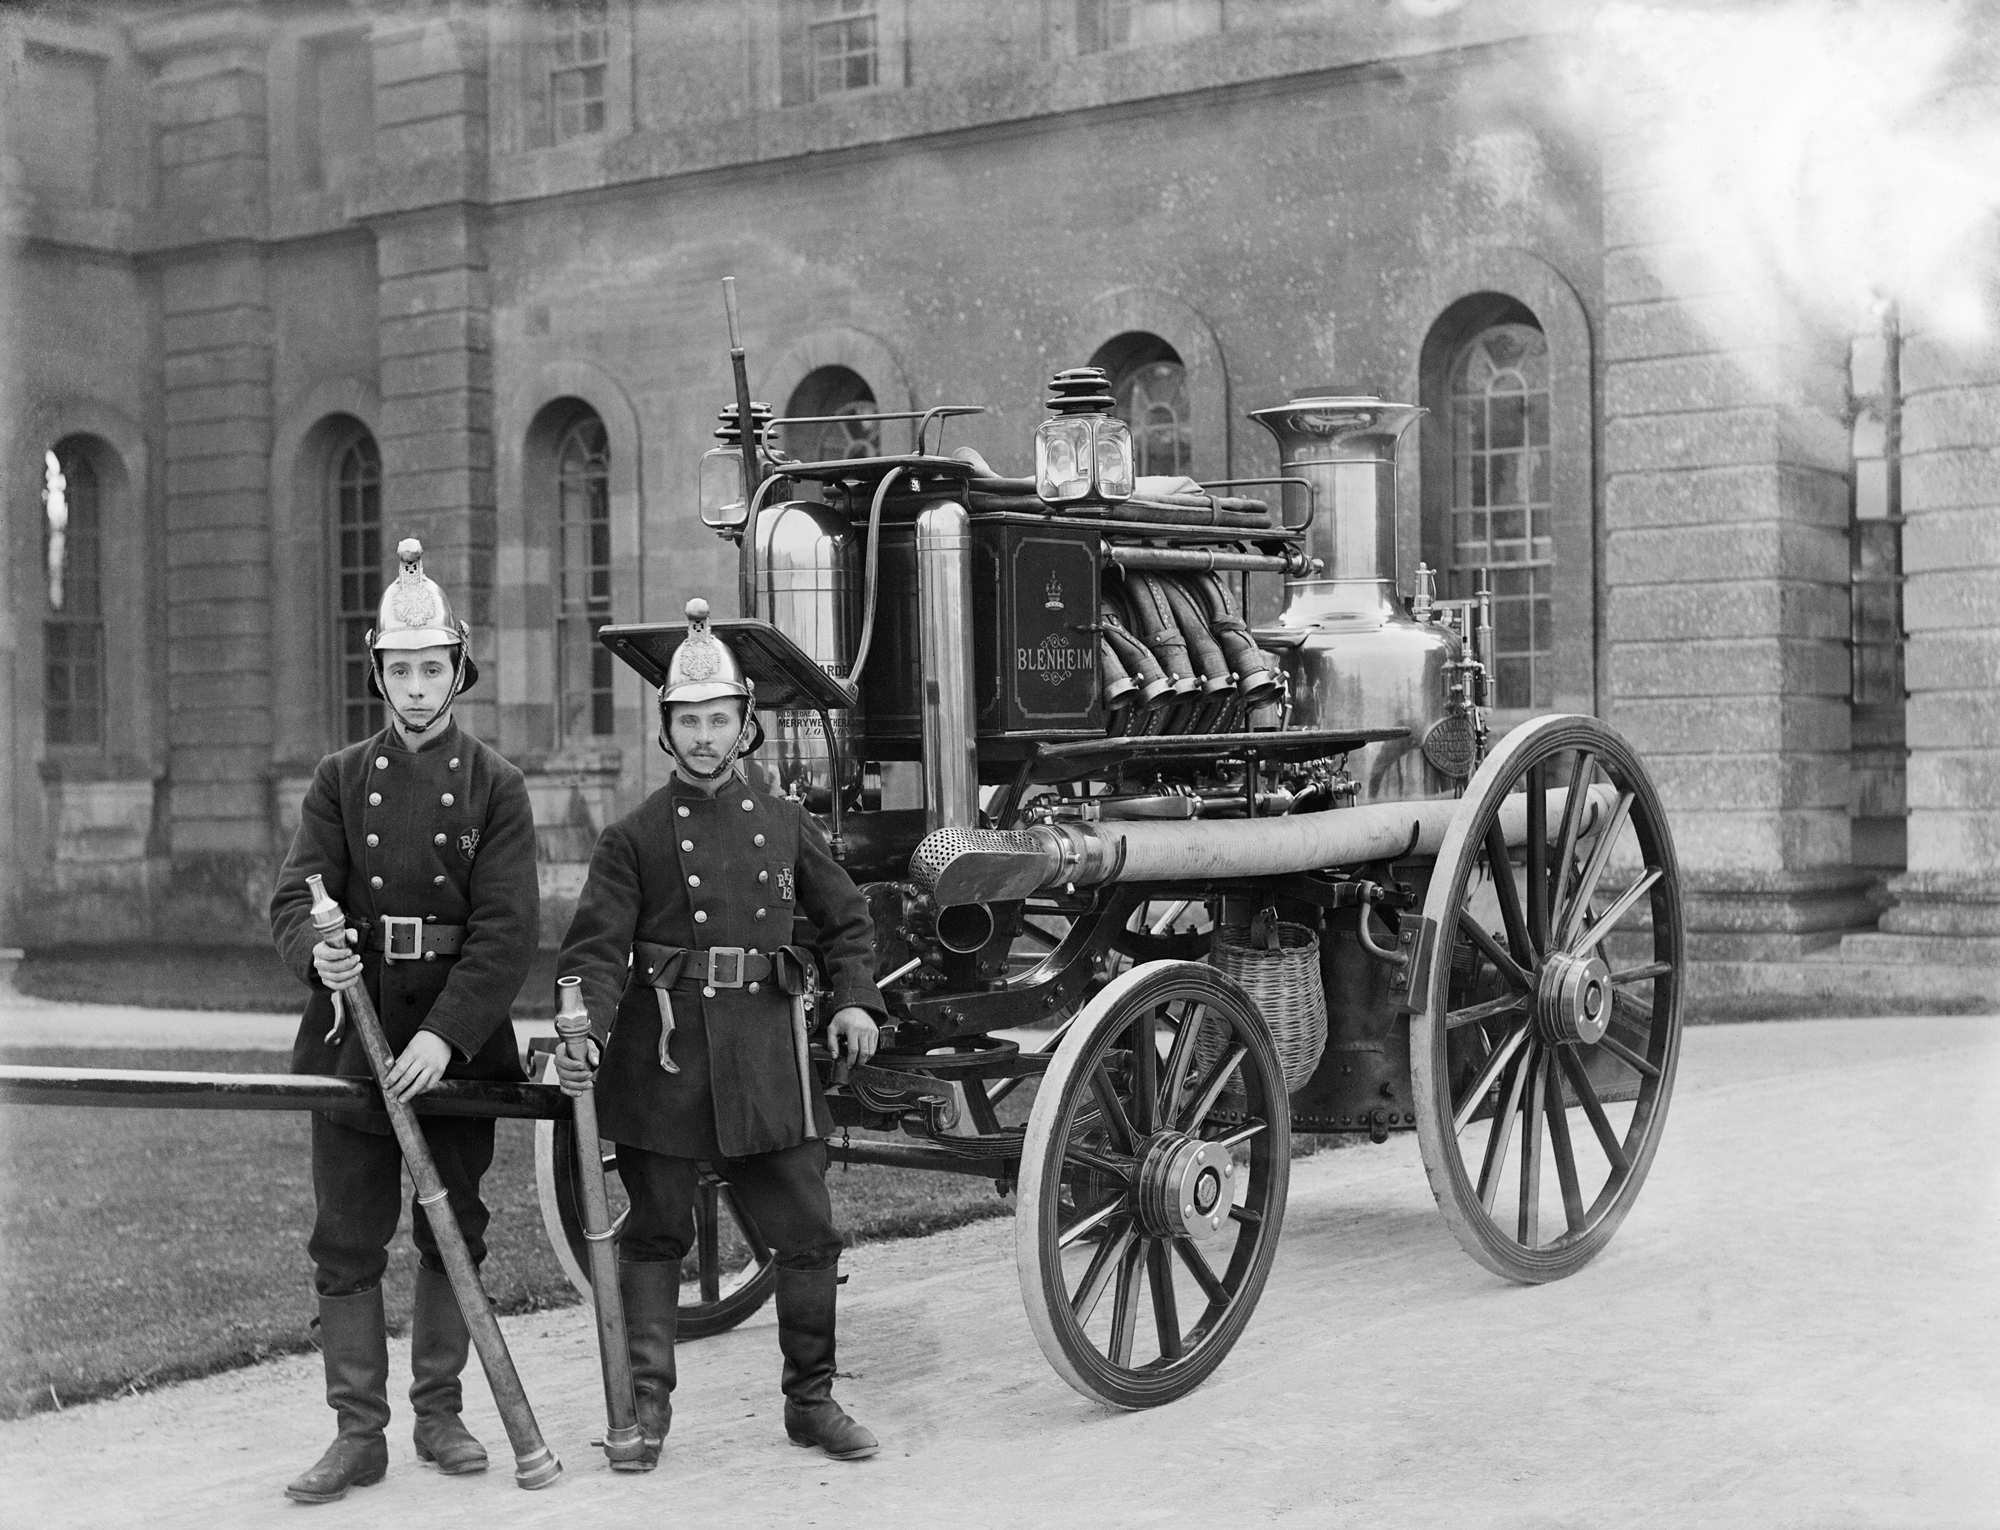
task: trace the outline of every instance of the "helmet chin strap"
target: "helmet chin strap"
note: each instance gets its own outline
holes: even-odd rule
[[[403,731],[411,735],[422,735],[435,727],[446,718],[453,703],[462,690],[464,675],[464,647],[456,648],[453,664],[453,679],[450,692],[429,721],[420,724],[411,722],[394,703],[382,675],[381,649],[375,652],[377,686],[385,705]]]

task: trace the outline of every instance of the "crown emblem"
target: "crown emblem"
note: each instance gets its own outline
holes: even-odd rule
[[[1062,586],[1057,575],[1052,572],[1045,589],[1045,610],[1059,611],[1064,609]]]
[[[407,626],[424,626],[436,621],[436,601],[419,564],[405,567],[396,581],[391,600],[391,611],[397,622]]]

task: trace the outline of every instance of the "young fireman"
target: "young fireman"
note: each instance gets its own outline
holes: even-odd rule
[[[371,645],[374,683],[393,721],[378,735],[321,760],[270,906],[276,948],[312,991],[292,1053],[293,1073],[368,1076],[371,1072],[355,1026],[332,991],[362,976],[396,1060],[386,1087],[408,1101],[446,1078],[523,1080],[509,1012],[537,942],[538,889],[532,816],[522,774],[452,720],[453,701],[477,679],[465,625],[455,620],[442,589],[422,573],[422,546],[412,538],[398,547],[402,571],[383,596]],[[312,1168],[317,1210],[311,1239],[327,1397],[339,1432],[318,1462],[284,1490],[299,1503],[326,1503],[385,1475],[388,1361],[381,1280],[401,1209],[402,1157],[384,1114],[328,1111],[312,1117]],[[425,1215],[412,1201],[411,1221],[420,1260],[415,1280],[411,1349],[415,1454],[449,1475],[484,1471],[488,1456],[458,1417],[469,1337]],[[478,1189],[495,1151],[491,1118],[424,1117],[423,1131],[474,1262],[483,1260],[489,1214]],[[305,878],[315,872],[348,913],[350,946],[318,942]]]
[[[752,694],[734,654],[707,628],[708,605],[695,599],[687,605],[690,627],[658,694],[663,746],[676,762],[669,783],[601,836],[559,958],[559,973],[579,976],[594,1035],[588,1068],[557,1053],[564,1090],[578,1093],[595,1078],[599,1131],[617,1144],[619,1172],[631,1206],[619,1240],[619,1270],[646,1467],[654,1465],[670,1425],[681,1260],[696,1236],[693,1213],[703,1161],[724,1177],[774,1253],[785,1428],[791,1441],[845,1461],[873,1455],[879,1443],[834,1401],[836,1268],[842,1245],[824,1181],[831,1116],[817,1085],[803,1080],[793,1011],[817,986],[811,951],[793,943],[795,914],[811,922],[832,993],[830,1042],[855,1061],[874,1055],[882,1002],[873,982],[873,927],[865,901],[800,806],[749,786],[735,763],[757,740]]]

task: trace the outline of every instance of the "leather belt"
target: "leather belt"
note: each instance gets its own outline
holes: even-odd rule
[[[718,947],[704,950],[688,950],[673,983],[676,988],[736,989],[754,983],[761,985],[770,982],[775,966],[770,956],[756,950],[738,947]]]
[[[379,916],[369,924],[364,937],[364,949],[382,953],[385,962],[428,960],[459,955],[465,938],[465,927],[428,922],[420,916]]]

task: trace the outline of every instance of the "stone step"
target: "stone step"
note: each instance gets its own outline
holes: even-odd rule
[[[2000,965],[1888,960],[1831,960],[1817,956],[1787,961],[1703,962],[1690,965],[1686,1015],[1691,1022],[1788,1016],[1842,1016],[1933,1013],[2000,1013]]]
[[[1814,953],[1813,960],[1829,959],[1844,963],[1935,964],[2000,968],[2000,936],[1911,934],[1864,931],[1846,933],[1834,953]]]

